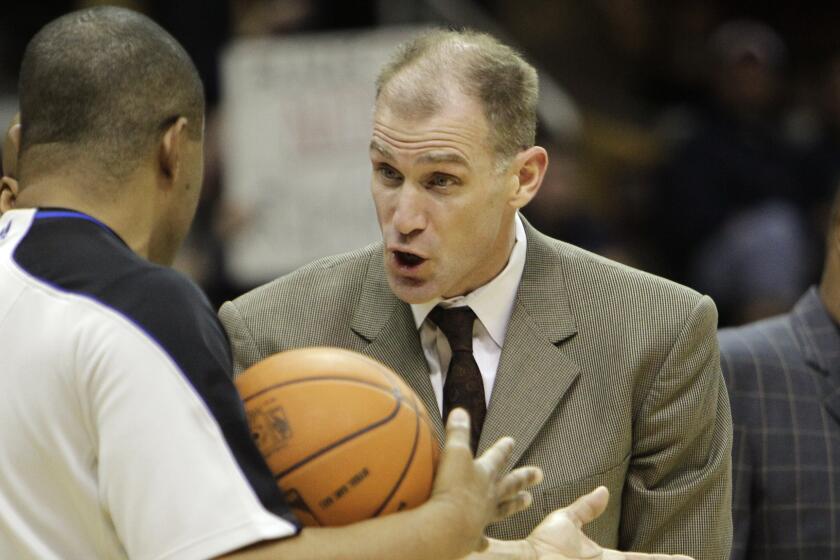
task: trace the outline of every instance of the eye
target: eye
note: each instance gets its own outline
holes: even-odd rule
[[[458,179],[450,175],[439,173],[435,173],[437,174],[432,175],[428,182],[430,187],[439,188],[445,188],[453,186],[458,184]]]
[[[375,167],[375,171],[385,182],[390,183],[397,183],[401,181],[402,177],[400,173],[390,166],[386,164],[380,164]]]

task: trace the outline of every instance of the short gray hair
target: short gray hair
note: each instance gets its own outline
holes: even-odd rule
[[[490,129],[490,143],[500,156],[507,158],[534,145],[536,140],[536,111],[538,96],[538,79],[536,70],[517,52],[488,34],[467,30],[435,30],[420,35],[402,44],[380,72],[376,82],[376,95],[377,101],[395,79],[405,71],[418,72],[409,78],[410,94],[389,97],[389,103],[395,103],[398,109],[414,114],[431,115],[440,107],[441,98],[437,91],[441,78],[452,77],[463,93],[480,102]]]

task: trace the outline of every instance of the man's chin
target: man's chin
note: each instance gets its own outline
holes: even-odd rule
[[[388,279],[389,286],[398,299],[409,304],[419,304],[429,301],[438,297],[434,287],[431,282],[422,280],[415,278],[409,278],[397,276],[389,272]]]

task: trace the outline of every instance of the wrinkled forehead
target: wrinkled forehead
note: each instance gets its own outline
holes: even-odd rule
[[[437,97],[434,106],[427,105],[416,108],[411,106],[404,97],[395,97],[392,92],[382,93],[375,106],[371,139],[371,150],[387,156],[418,156],[430,151],[438,152],[442,157],[447,151],[458,155],[471,165],[478,164],[480,160],[494,157],[487,122],[479,103],[462,94],[441,96]]]

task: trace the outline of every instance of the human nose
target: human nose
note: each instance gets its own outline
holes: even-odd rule
[[[417,188],[409,184],[405,184],[400,190],[397,200],[395,211],[393,217],[393,222],[396,229],[401,235],[408,235],[425,229],[426,225],[425,213],[423,207],[422,195]]]

